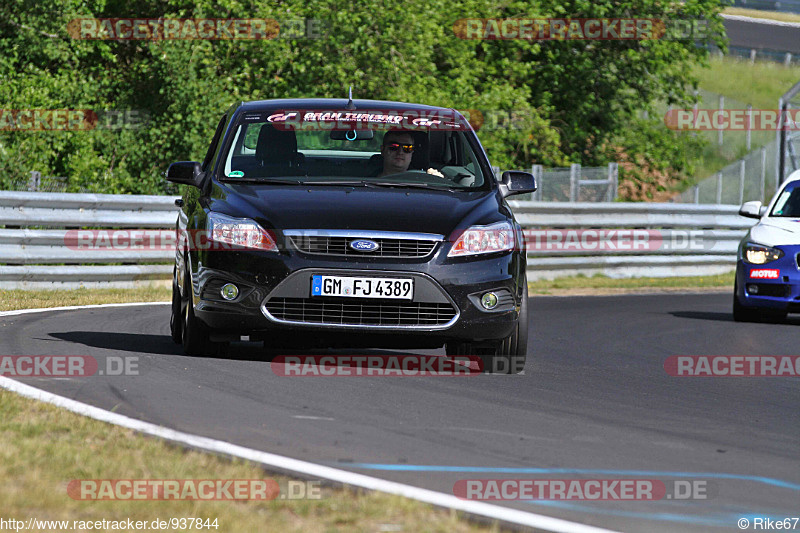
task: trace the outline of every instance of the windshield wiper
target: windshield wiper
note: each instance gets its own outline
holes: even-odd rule
[[[250,184],[254,183],[263,184],[294,185],[303,185],[303,181],[298,180],[278,179],[266,178],[236,178],[232,179],[219,180],[224,183],[246,183]]]
[[[365,181],[344,181],[332,180],[330,181],[303,181],[302,184],[305,185],[340,185],[344,186],[365,185]]]
[[[445,185],[439,185],[420,182],[415,183],[401,182],[364,182],[364,184],[368,186],[383,187],[410,188],[419,188],[433,190],[443,190],[454,191],[456,188]]]

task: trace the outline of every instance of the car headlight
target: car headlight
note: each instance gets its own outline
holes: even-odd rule
[[[207,225],[210,235],[210,239],[216,243],[223,243],[237,247],[254,249],[266,251],[278,251],[275,238],[254,221],[250,219],[241,219],[229,217],[218,213],[210,212]]]
[[[507,251],[512,250],[515,245],[514,232],[510,222],[502,222],[484,226],[473,226],[464,231],[455,242],[448,254],[448,257],[466,256]]]
[[[743,256],[744,260],[749,263],[759,265],[771,262],[780,258],[785,254],[782,250],[766,246],[749,243],[744,246]]]

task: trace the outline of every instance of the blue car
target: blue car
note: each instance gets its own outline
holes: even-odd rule
[[[800,170],[790,175],[767,206],[763,206],[759,201],[745,202],[740,209],[739,215],[759,220],[739,244],[733,302],[733,313],[735,321],[779,321],[785,319],[787,313],[800,313],[800,201]]]

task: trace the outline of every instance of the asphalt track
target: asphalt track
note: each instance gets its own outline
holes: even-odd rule
[[[452,494],[455,481],[466,479],[661,479],[670,489],[672,481],[699,481],[707,487],[706,499],[642,501],[507,501],[498,504],[621,531],[737,531],[738,518],[768,517],[773,519],[800,516],[800,381],[796,378],[693,378],[668,376],[662,365],[670,355],[798,355],[800,320],[793,318],[782,324],[739,324],[731,321],[729,294],[660,295],[599,297],[531,297],[530,359],[523,376],[428,377],[282,377],[275,374],[256,346],[240,343],[229,359],[184,357],[168,337],[168,305],[58,311],[0,318],[0,355],[91,355],[101,361],[108,356],[138,357],[139,375],[19,379],[42,389],[152,423],[257,449]]]
[[[783,24],[772,21],[758,21],[744,17],[724,17],[724,23],[730,47],[739,47],[772,50],[796,54],[800,53],[800,24]]]

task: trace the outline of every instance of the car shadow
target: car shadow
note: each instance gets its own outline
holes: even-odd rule
[[[208,355],[196,356],[211,359],[242,361],[270,362],[277,359],[278,364],[283,356],[332,356],[343,361],[337,366],[349,366],[346,356],[363,356],[367,355],[392,356],[418,355],[418,351],[359,348],[355,349],[329,348],[295,349],[264,347],[261,342],[236,342],[231,342],[226,351],[217,351]],[[68,342],[111,351],[161,355],[173,355],[184,356],[181,346],[174,343],[168,335],[122,333],[87,331],[72,331],[68,332],[55,332],[47,333],[50,337]]]
[[[88,331],[70,331],[68,332],[53,332],[47,333],[50,337],[77,344],[109,350],[127,352],[168,355],[182,355],[181,347],[173,342],[171,338],[166,335],[123,333]]]
[[[674,311],[668,313],[671,315],[680,318],[687,318],[701,320],[721,321],[726,322],[732,322],[734,321],[732,313],[718,312],[709,312],[687,311]]]
[[[733,315],[731,312],[710,312],[688,311],[674,311],[668,313],[671,315],[680,318],[686,318],[700,320],[718,321],[725,322],[734,322]],[[781,324],[796,325],[800,324],[800,315],[789,315],[786,319],[782,320],[758,322],[752,322],[755,323]]]

